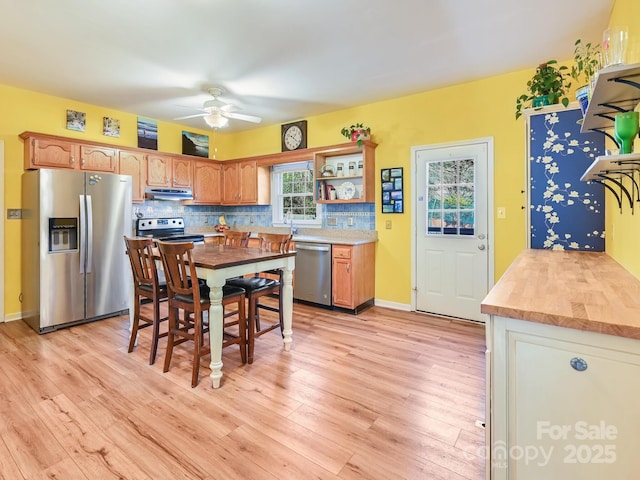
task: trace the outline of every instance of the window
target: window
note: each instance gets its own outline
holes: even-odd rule
[[[316,204],[314,200],[314,186],[313,161],[278,165],[274,166],[272,170],[272,198],[273,226],[288,225],[293,222],[297,225],[310,226],[314,225],[321,226],[321,205]]]
[[[474,235],[475,227],[475,163],[473,159],[459,159],[461,160],[435,161],[427,164],[427,227],[427,235]]]

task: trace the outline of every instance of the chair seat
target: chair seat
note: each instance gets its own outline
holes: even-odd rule
[[[226,282],[228,286],[231,286],[243,288],[247,293],[256,292],[265,289],[271,289],[276,287],[280,284],[277,280],[263,277],[249,277],[247,278],[238,278],[230,279]]]

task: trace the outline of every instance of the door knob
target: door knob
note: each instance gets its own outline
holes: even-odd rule
[[[478,244],[478,249],[482,251],[486,249],[484,248],[486,248],[484,244],[480,244],[479,246]]]

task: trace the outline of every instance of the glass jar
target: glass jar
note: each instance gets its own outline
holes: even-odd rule
[[[363,161],[361,160],[359,160],[357,164],[357,174],[358,176],[362,176],[363,174]]]
[[[340,177],[344,175],[344,164],[342,163],[338,163],[337,166],[336,176],[338,176]]]

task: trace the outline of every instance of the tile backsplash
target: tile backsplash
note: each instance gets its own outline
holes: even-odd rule
[[[133,217],[135,220],[137,212],[147,217],[164,217],[179,216],[184,217],[186,226],[191,227],[217,224],[220,215],[224,215],[227,222],[230,226],[272,226],[272,206],[212,206],[184,205],[179,202],[152,200],[146,200],[144,204],[137,204],[133,206]],[[325,204],[322,221],[322,229],[334,229],[375,230],[375,203],[362,203],[360,204],[337,204],[333,205]]]

